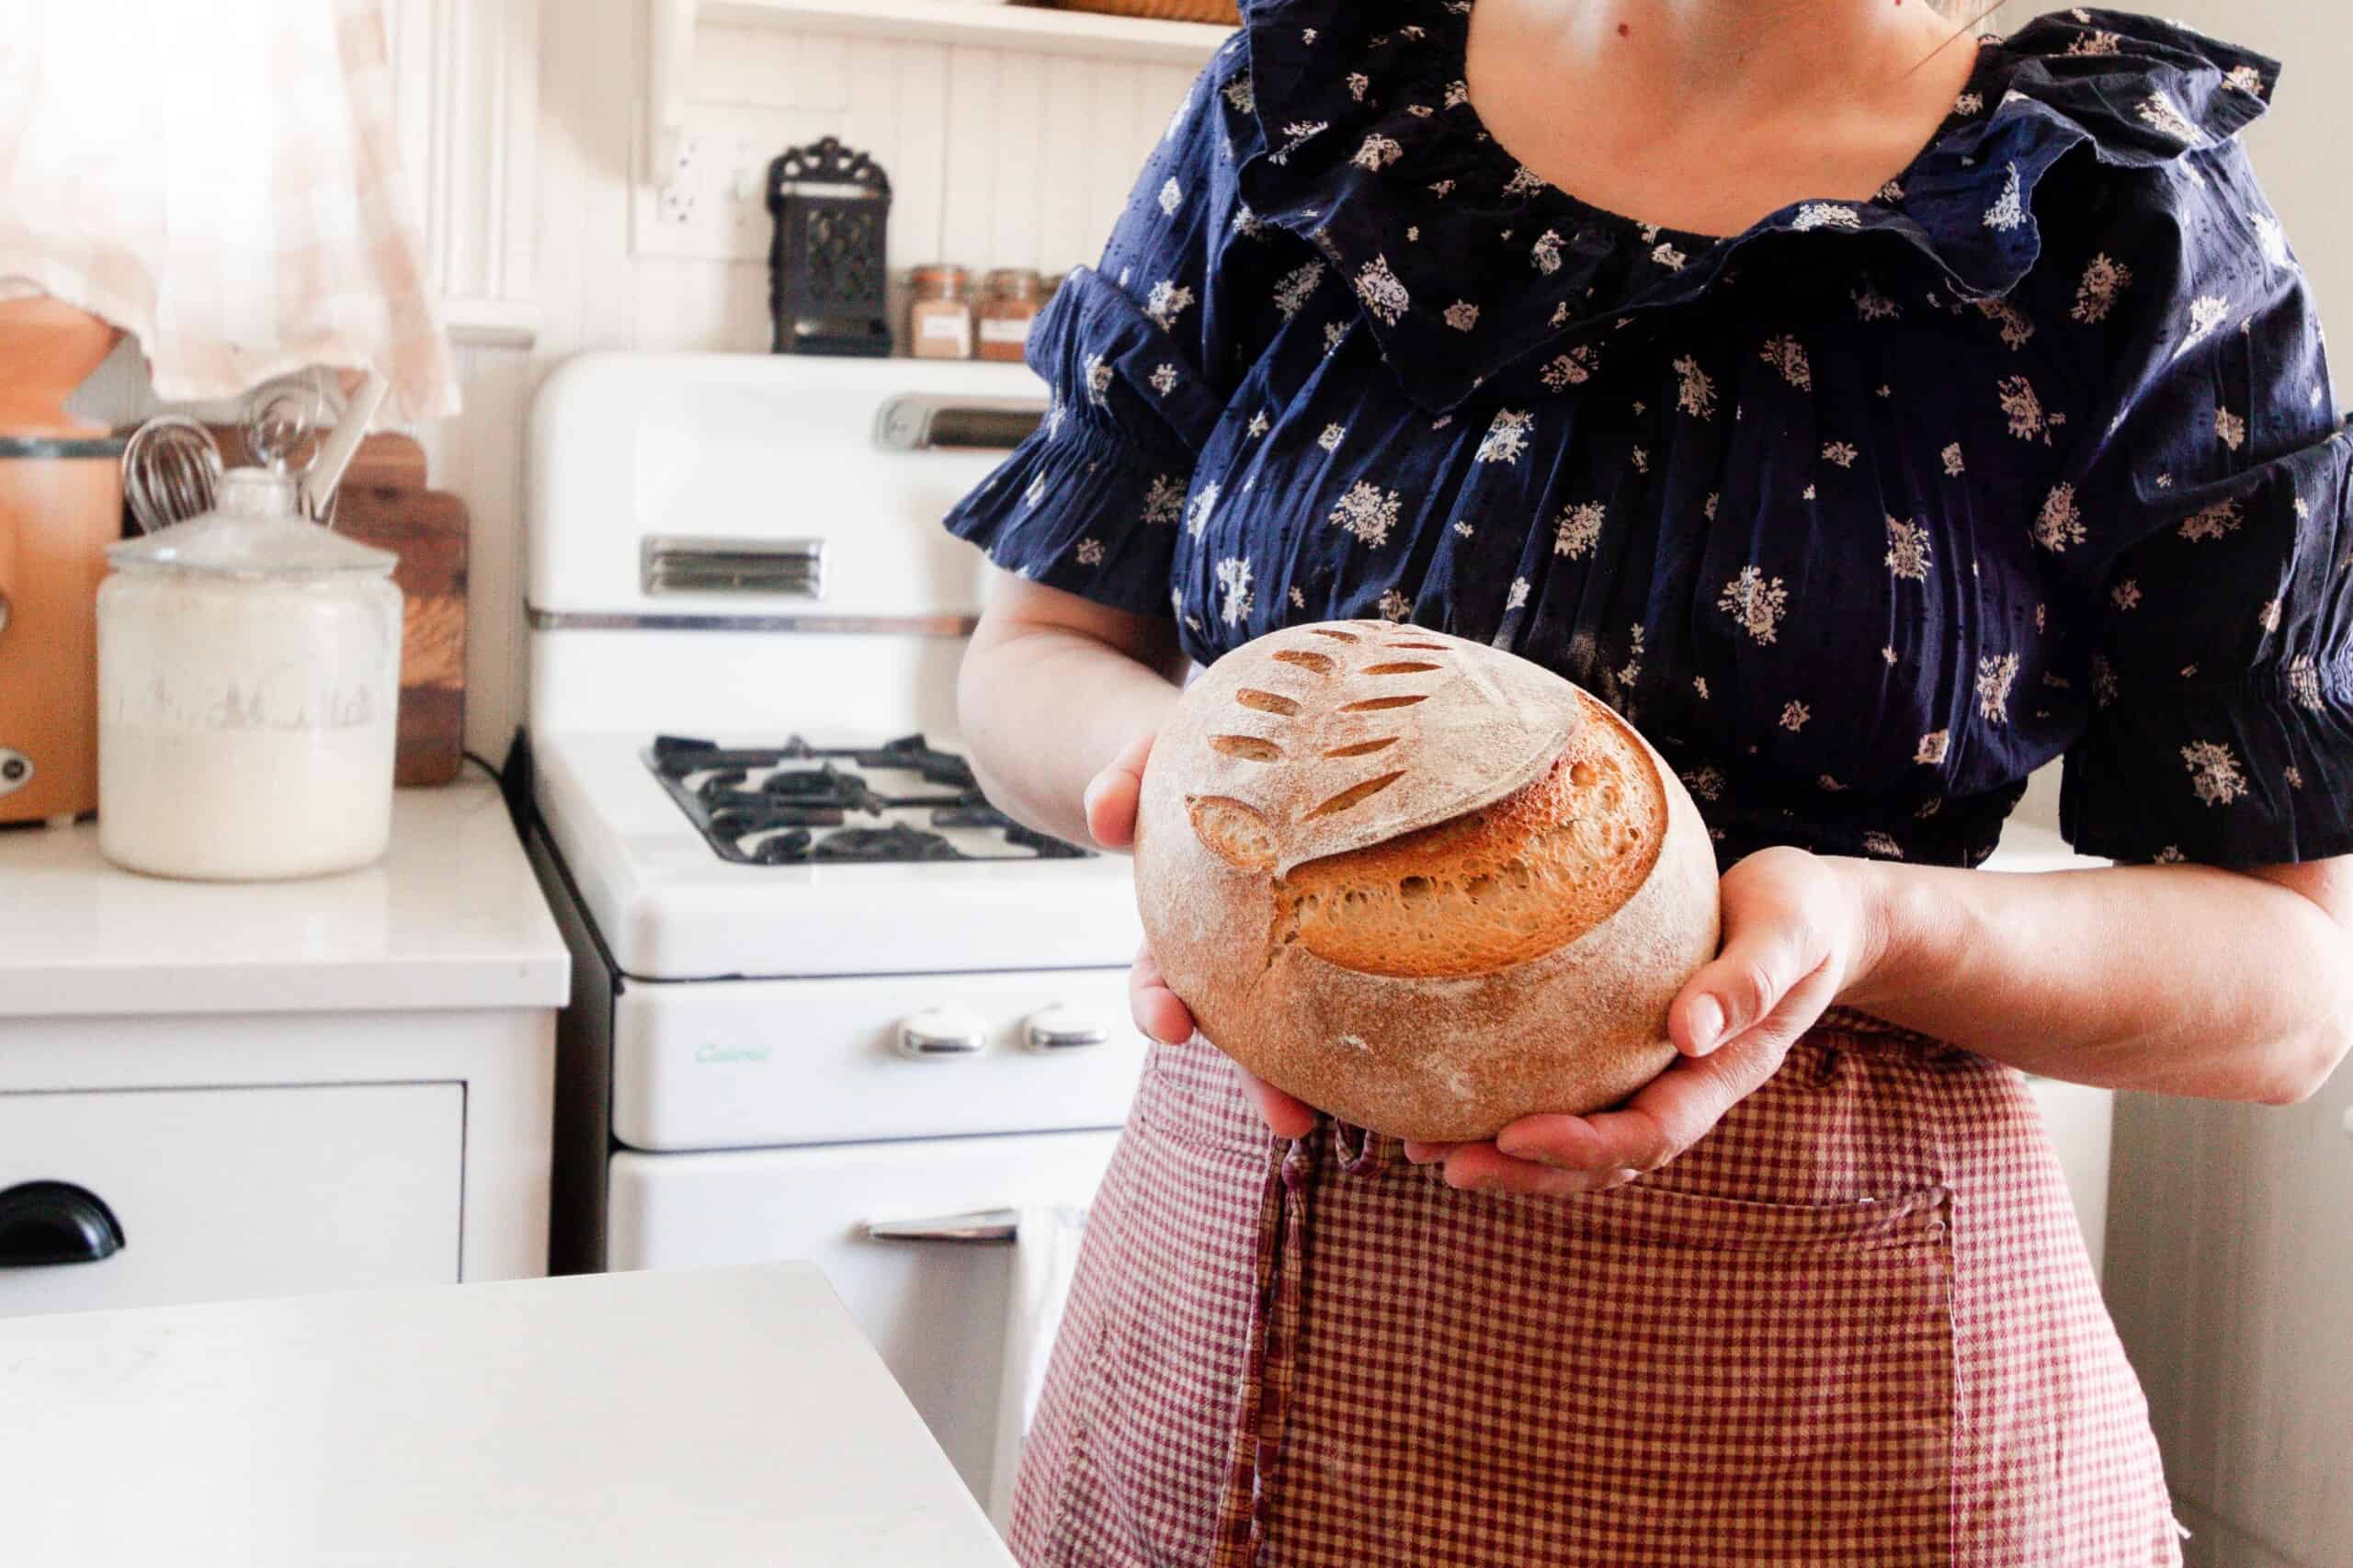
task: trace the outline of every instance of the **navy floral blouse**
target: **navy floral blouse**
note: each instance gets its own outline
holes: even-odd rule
[[[1768,844],[1967,866],[1986,857],[2029,771],[2064,755],[2063,824],[2082,852],[2139,862],[2285,863],[2353,852],[2353,529],[2347,505],[2347,455],[2307,283],[2234,136],[2264,110],[2279,69],[2266,59],[2137,15],[2068,10],[1981,44],[1973,78],[1928,148],[1869,202],[1804,201],[1726,238],[1653,227],[1587,206],[1520,165],[1483,131],[1463,85],[1469,0],[1262,0],[1176,112],[1097,268],[1074,271],[1032,334],[1030,361],[1056,391],[1047,421],[948,521],[1008,571],[1127,611],[1173,618],[1200,663],[1286,623],[1377,615],[1486,641],[1552,666],[1617,707],[1675,766],[1707,815],[1724,862]]]

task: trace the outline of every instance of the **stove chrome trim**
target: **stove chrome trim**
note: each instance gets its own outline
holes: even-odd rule
[[[862,1227],[868,1240],[998,1245],[1015,1244],[1018,1238],[1018,1214],[1015,1210],[1005,1209],[925,1220],[869,1221]]]
[[[648,597],[684,593],[756,594],[816,599],[824,597],[828,545],[824,539],[761,539],[712,536],[650,535],[641,540],[641,591]]]
[[[1022,1027],[1023,1044],[1031,1051],[1050,1054],[1102,1046],[1111,1040],[1111,1028],[1093,1017],[1065,1006],[1055,1006],[1028,1017]]]
[[[970,614],[926,616],[867,616],[856,615],[680,613],[556,611],[529,608],[527,620],[532,631],[624,631],[783,632],[829,634],[896,635],[955,638],[969,636],[977,627],[979,617]]]
[[[946,1009],[930,1009],[902,1021],[896,1033],[899,1054],[911,1059],[930,1061],[963,1058],[980,1054],[985,1048],[988,1034],[985,1023],[975,1016]]]
[[[907,452],[944,450],[1012,450],[1045,422],[1051,408],[1047,403],[1033,399],[953,397],[907,392],[891,396],[879,408],[874,426],[874,443],[882,449]]]

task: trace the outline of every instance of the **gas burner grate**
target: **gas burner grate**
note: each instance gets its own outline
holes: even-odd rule
[[[948,839],[938,835],[896,823],[885,827],[851,827],[828,836],[812,850],[810,858],[814,860],[856,862],[946,860],[965,858]]]
[[[1017,824],[985,801],[968,762],[915,734],[871,747],[815,748],[798,735],[773,748],[731,748],[691,737],[657,736],[644,756],[651,769],[721,858],[743,865],[1069,859],[1092,853]]]

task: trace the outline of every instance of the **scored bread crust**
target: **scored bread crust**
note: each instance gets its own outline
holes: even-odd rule
[[[1162,743],[1174,742],[1188,756],[1186,794],[1241,800],[1266,822],[1279,874],[1305,860],[1359,848],[1481,807],[1533,782],[1550,767],[1578,722],[1578,711],[1559,698],[1563,683],[1539,665],[1461,639],[1375,620],[1309,625],[1269,635],[1227,655],[1196,680]]]
[[[1154,748],[1139,804],[1136,880],[1145,932],[1169,986],[1192,1010],[1204,1036],[1268,1082],[1351,1123],[1392,1135],[1446,1143],[1483,1139],[1527,1113],[1588,1111],[1624,1098],[1673,1059],[1664,1023],[1668,1002],[1717,946],[1717,877],[1707,833],[1689,797],[1654,750],[1608,708],[1541,667],[1476,642],[1385,622],[1347,622],[1274,632],[1228,655],[1196,680]]]

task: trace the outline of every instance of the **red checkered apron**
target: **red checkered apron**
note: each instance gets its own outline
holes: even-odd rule
[[[2058,1568],[2178,1563],[2177,1536],[2143,1398],[2100,1301],[2059,1168],[2020,1075],[1972,1053],[1841,1014],[1798,1044],[1779,1074],[1682,1159],[1627,1187],[1585,1199],[1540,1199],[1458,1192],[1404,1160],[1394,1142],[1327,1124],[1294,1144],[1272,1140],[1206,1045],[1156,1049],[1096,1208],[1022,1471],[1010,1537],[1024,1568],[1535,1568],[1786,1564]]]

